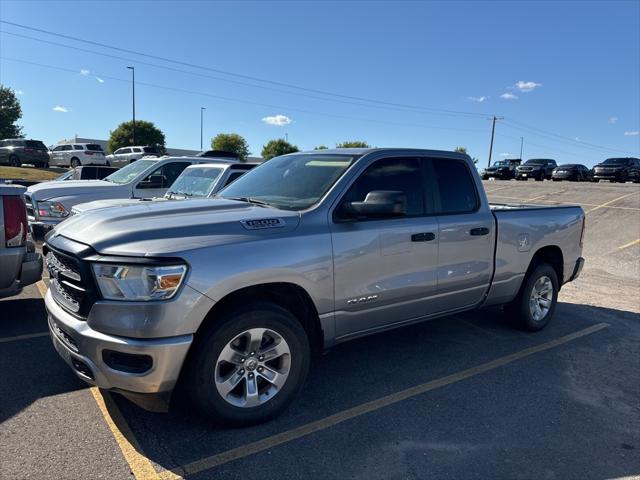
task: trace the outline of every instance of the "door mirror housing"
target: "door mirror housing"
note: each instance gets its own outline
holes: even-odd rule
[[[363,202],[345,202],[342,206],[343,216],[349,219],[361,219],[398,217],[405,216],[407,212],[407,201],[405,193],[401,191],[390,191],[379,190],[369,192]]]

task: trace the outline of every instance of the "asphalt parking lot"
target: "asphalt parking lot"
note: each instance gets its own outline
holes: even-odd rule
[[[528,334],[512,329],[498,308],[468,313],[388,332],[341,345],[315,361],[302,394],[282,416],[266,424],[244,429],[226,429],[195,416],[181,401],[168,415],[145,412],[116,395],[103,394],[79,381],[56,354],[48,337],[41,285],[29,287],[20,295],[0,302],[0,478],[121,479],[134,478],[303,478],[307,479],[412,478],[622,478],[640,475],[640,184],[490,181],[484,184],[492,203],[578,203],[588,212],[584,255],[588,261],[580,278],[563,289],[554,320],[543,332]]]

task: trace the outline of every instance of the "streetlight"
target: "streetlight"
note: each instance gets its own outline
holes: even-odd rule
[[[133,122],[133,129],[132,142],[134,146],[136,143],[135,135],[136,131],[135,124],[135,67],[131,66],[127,66],[126,68],[131,70],[132,72],[132,100]]]
[[[203,151],[203,113],[205,109],[206,111],[206,107],[201,107],[200,110],[201,110],[200,121],[200,151]]]

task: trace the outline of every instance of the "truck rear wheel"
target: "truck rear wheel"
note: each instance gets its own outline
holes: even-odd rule
[[[505,312],[515,323],[517,327],[527,331],[534,332],[542,329],[550,322],[555,310],[559,289],[558,279],[555,269],[547,263],[541,263],[536,266],[526,277],[520,291],[515,299],[505,307]]]
[[[301,388],[308,372],[310,360],[310,346],[305,330],[291,313],[275,304],[261,303],[228,312],[222,319],[198,335],[189,362],[185,377],[187,392],[203,415],[233,426],[241,426],[263,422],[277,415],[287,407]]]

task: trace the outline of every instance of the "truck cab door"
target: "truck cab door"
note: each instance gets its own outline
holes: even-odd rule
[[[437,283],[438,225],[436,217],[429,215],[429,203],[425,197],[423,162],[418,158],[401,157],[376,160],[360,174],[335,206],[330,219],[334,264],[335,320],[337,337],[343,337],[411,320],[431,313],[429,302],[436,293]],[[364,201],[369,192],[382,190],[404,192],[407,202],[407,216],[393,216],[377,218],[354,218],[345,212],[344,203]]]
[[[438,280],[438,301],[437,307],[440,312],[471,307],[481,302],[489,288],[493,269],[495,230],[495,220],[488,206],[482,204],[475,178],[464,161],[451,159],[432,159],[434,201],[439,223]]]

